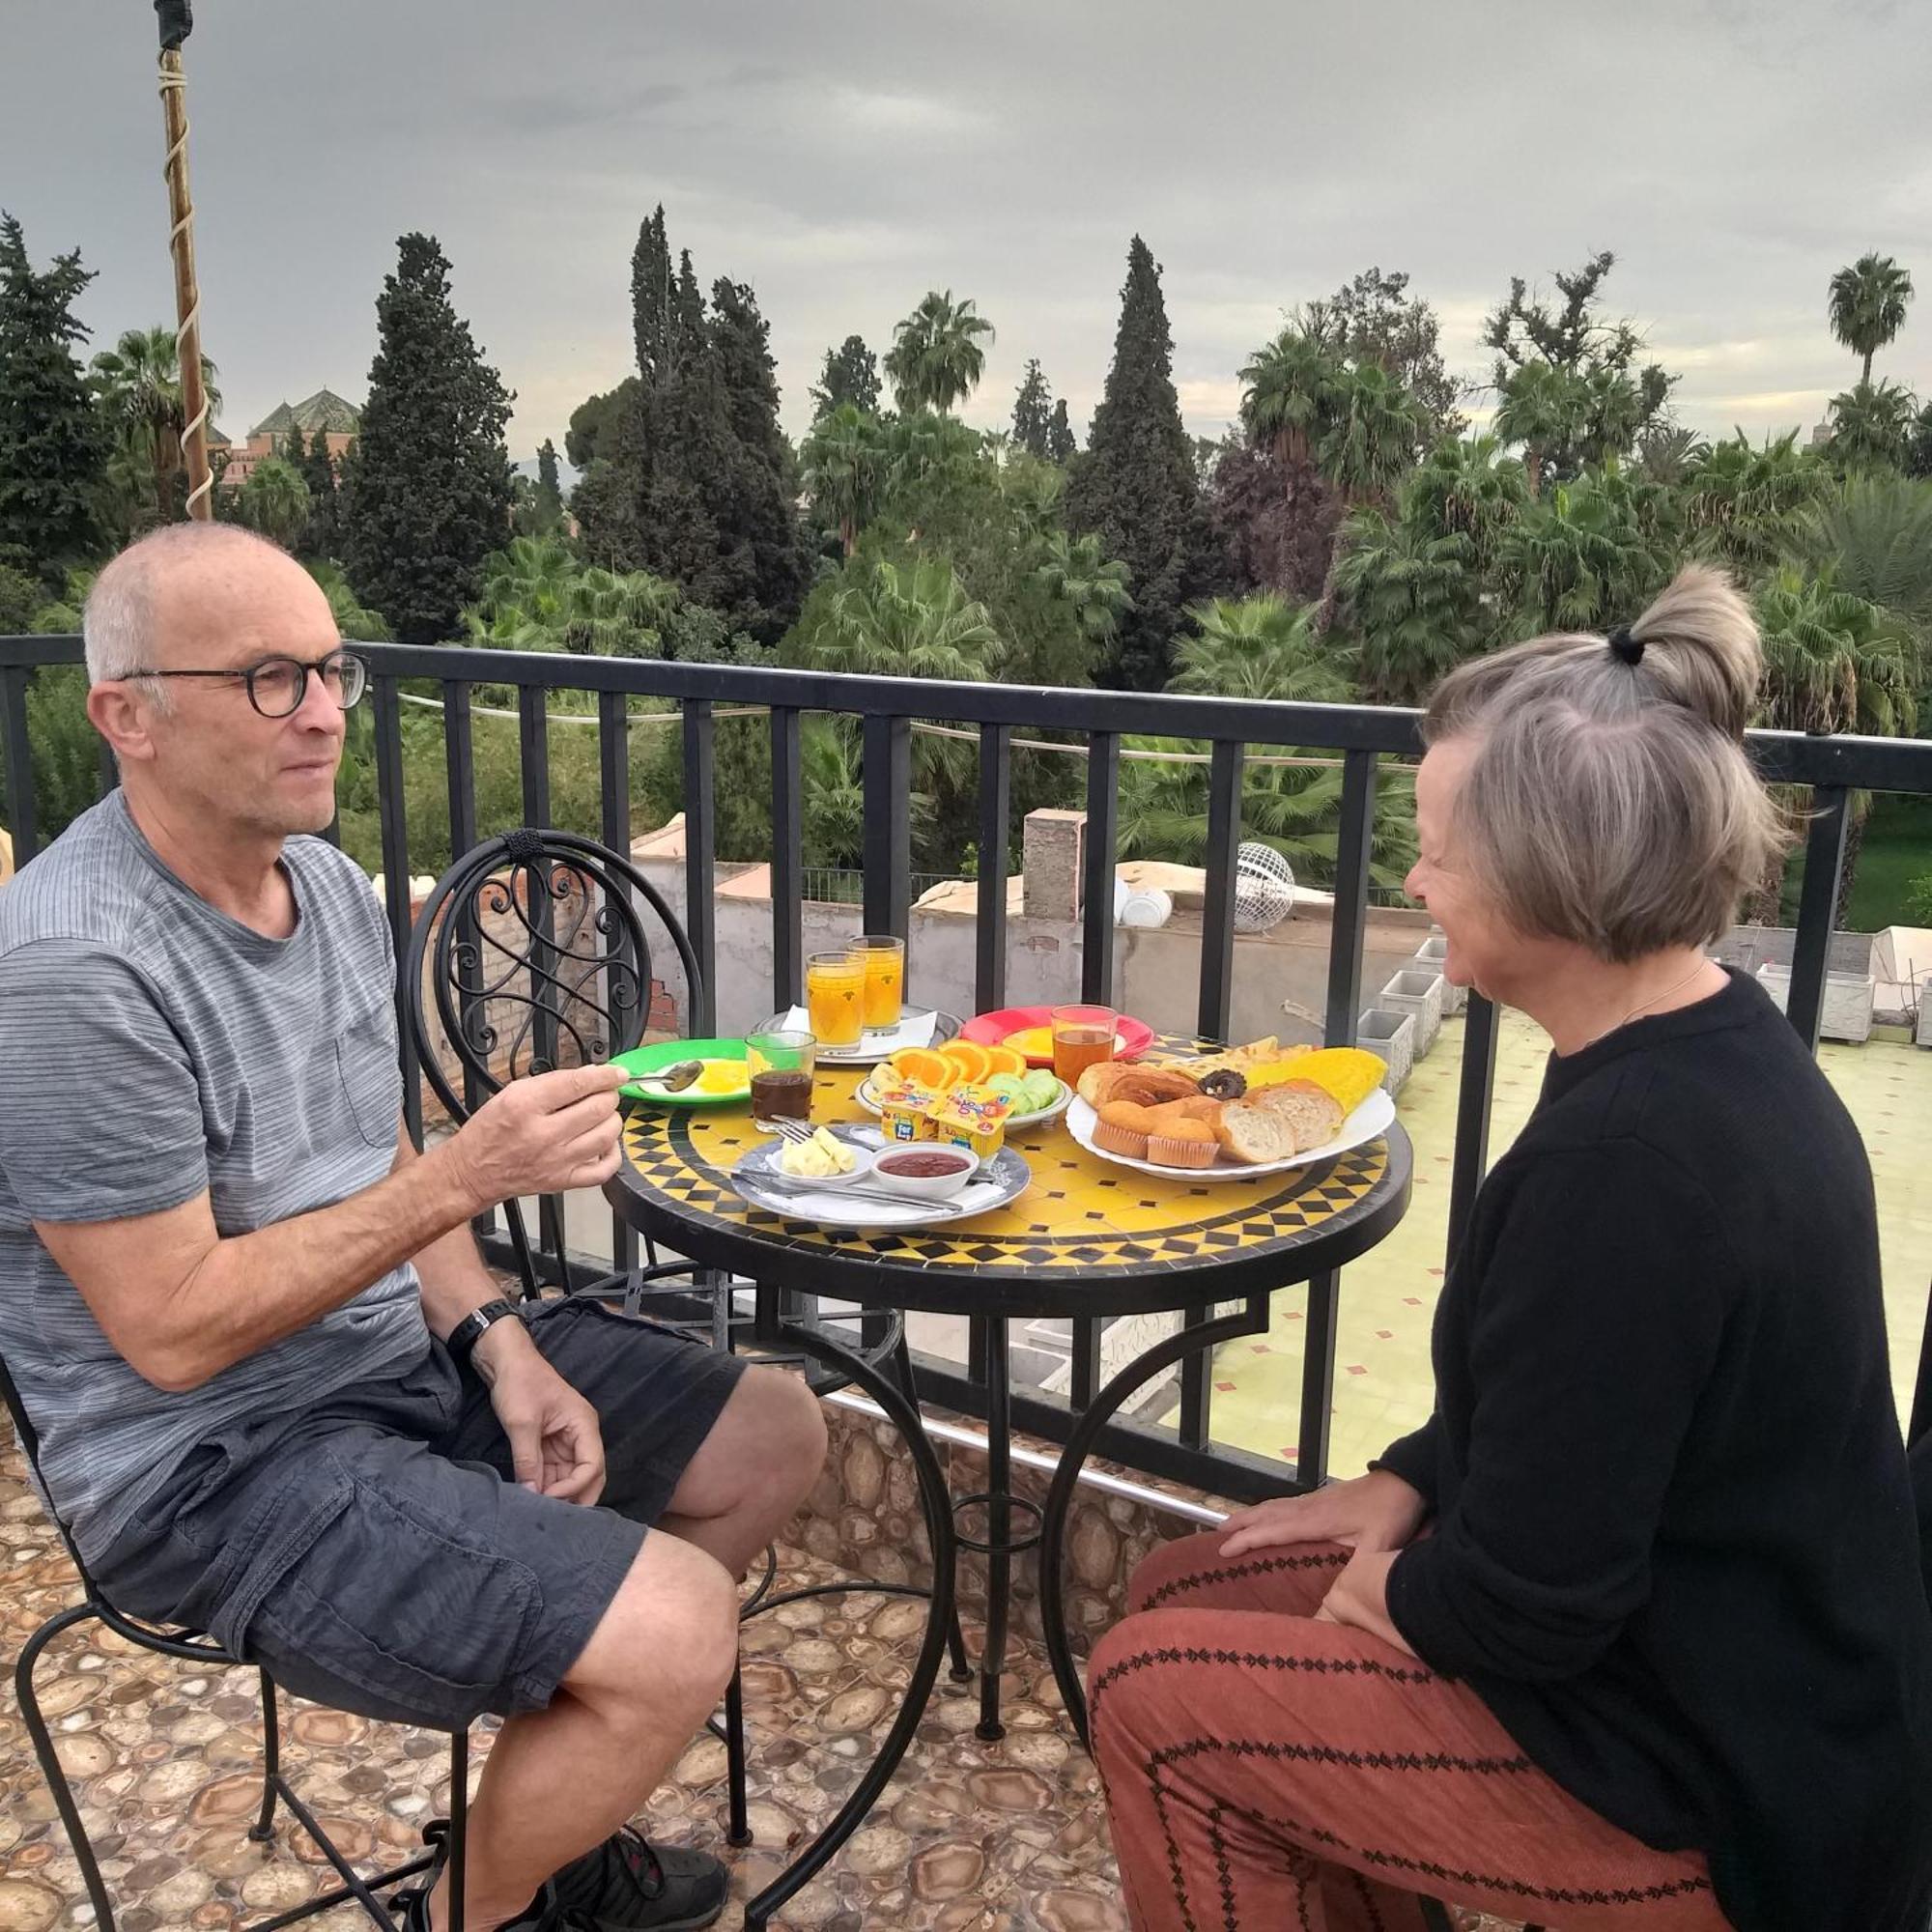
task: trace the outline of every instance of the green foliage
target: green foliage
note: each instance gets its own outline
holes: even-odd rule
[[[1423,415],[1427,441],[1461,436],[1467,426],[1459,410],[1463,387],[1448,375],[1440,356],[1440,322],[1427,301],[1408,296],[1409,275],[1403,272],[1384,273],[1377,266],[1360,273],[1328,299],[1309,302],[1302,323],[1309,337],[1340,360],[1379,367],[1413,397]]]
[[[96,800],[100,788],[100,742],[86,715],[87,678],[79,666],[43,667],[31,674],[27,689],[26,713],[32,786],[39,838],[43,843],[54,838]],[[4,823],[5,783],[0,783],[0,823]],[[0,774],[4,774],[4,752],[0,752]]]
[[[979,314],[972,298],[955,300],[951,291],[929,291],[911,314],[895,326],[894,346],[883,361],[902,413],[930,410],[944,414],[969,396],[984,373],[984,347],[994,342],[993,325]]]
[[[1065,398],[1056,399],[1047,436],[1047,457],[1053,462],[1064,467],[1071,463],[1078,450],[1077,440],[1070,426]]]
[[[1287,466],[1306,465],[1328,428],[1330,396],[1345,365],[1338,355],[1300,327],[1292,324],[1250,358],[1240,371],[1243,392],[1241,417],[1253,441],[1267,444],[1278,461]]]
[[[312,557],[333,556],[339,541],[337,511],[338,480],[335,464],[328,451],[326,429],[318,427],[299,468],[309,497],[307,525],[302,540],[303,554]]]
[[[1351,503],[1387,497],[1413,466],[1428,424],[1421,407],[1397,379],[1373,362],[1350,364],[1338,376],[1329,392],[1327,427],[1317,454],[1319,467]]]
[[[348,641],[390,641],[392,634],[382,614],[361,606],[340,565],[329,559],[313,559],[306,564],[309,573],[327,597],[338,634]]]
[[[1012,415],[1012,441],[1016,447],[1042,461],[1053,461],[1053,438],[1054,416],[1050,387],[1044,378],[1037,360],[1029,358],[1017,391]]]
[[[38,578],[11,565],[0,563],[0,636],[28,634],[36,615],[46,602],[44,587]]]
[[[1344,526],[1332,581],[1337,598],[1337,629],[1351,641],[1359,696],[1372,703],[1419,704],[1441,676],[1477,644],[1482,621],[1474,540],[1461,530],[1433,535],[1423,524],[1406,519],[1392,524],[1378,508],[1356,510]]]
[[[1900,614],[1913,624],[1923,638],[1932,639],[1932,485],[1909,482],[1892,475],[1851,475],[1809,519],[1796,554],[1815,572],[1830,569],[1836,588]]]
[[[1834,273],[1828,290],[1828,315],[1835,339],[1862,358],[1861,386],[1870,386],[1872,360],[1877,350],[1888,345],[1901,329],[1914,291],[1911,275],[1890,257],[1868,252],[1853,265]]]
[[[1269,592],[1239,599],[1212,599],[1188,612],[1194,631],[1178,645],[1176,673],[1168,688],[1174,692],[1263,701],[1304,702],[1347,702],[1350,696],[1347,678],[1318,633],[1314,607],[1297,607]]]
[[[256,465],[237,495],[236,507],[240,522],[291,552],[305,547],[303,539],[309,522],[311,501],[306,481],[292,460],[272,455]]]
[[[71,309],[94,276],[81,268],[77,250],[58,257],[45,272],[36,272],[28,258],[19,222],[0,213],[0,555],[57,582],[62,565],[87,555],[98,534],[97,503],[108,449],[108,434],[73,353],[89,334]]]
[[[553,440],[547,438],[538,451],[537,510],[544,530],[554,529],[562,521],[563,509],[558,454]]]
[[[1834,461],[1845,470],[1889,470],[1903,472],[1912,459],[1916,425],[1917,399],[1901,385],[1888,382],[1862,382],[1851,390],[1833,397],[1830,408],[1831,433],[1828,448]]]
[[[1924,654],[1910,626],[1889,611],[1836,587],[1829,573],[1809,576],[1789,566],[1780,570],[1759,592],[1754,602],[1766,661],[1762,718],[1769,726],[1809,732],[1854,731],[1873,735],[1910,735],[1916,727],[1918,692],[1924,673]]]
[[[1165,681],[1180,611],[1207,586],[1208,541],[1189,439],[1182,424],[1172,376],[1172,341],[1160,283],[1160,270],[1138,234],[1132,240],[1113,358],[1085,456],[1073,469],[1067,490],[1066,520],[1070,531],[1097,536],[1106,554],[1122,560],[1130,575],[1136,610],[1122,625],[1101,672],[1101,682],[1131,689],[1156,689]]]
[[[502,438],[512,400],[449,301],[449,264],[434,238],[412,233],[400,238],[398,270],[386,277],[377,305],[379,337],[357,445],[346,465],[340,503],[346,567],[359,595],[384,611],[402,641],[417,644],[440,642],[454,633],[462,607],[474,597],[483,561],[508,535],[511,496],[509,464]]]
[[[621,423],[637,407],[641,388],[639,379],[631,376],[611,390],[589,397],[573,412],[566,433],[565,454],[574,467],[584,471],[598,457],[614,455]]]
[[[886,480],[889,442],[881,424],[852,402],[838,404],[818,417],[799,451],[801,484],[816,517],[838,537],[844,556],[853,554],[859,529],[871,520]]]
[[[1530,504],[1500,538],[1497,576],[1506,600],[1516,612],[1516,632],[1522,636],[1573,630],[1605,630],[1634,616],[1667,577],[1675,551],[1658,525],[1659,506],[1647,489],[1613,469],[1589,472]]]
[[[1402,500],[1402,520],[1429,539],[1460,535],[1470,543],[1470,565],[1486,578],[1493,571],[1504,532],[1523,514],[1530,493],[1526,472],[1520,461],[1499,456],[1500,440],[1486,434],[1466,440],[1444,440],[1435,446],[1407,482]]]
[[[1928,872],[1912,881],[1907,910],[1912,922],[1922,926],[1932,926],[1932,872]]]
[[[1689,464],[1678,500],[1693,550],[1723,562],[1747,578],[1756,578],[1797,551],[1809,521],[1832,494],[1833,478],[1813,451],[1799,447],[1796,430],[1754,448],[1741,429],[1729,439],[1707,447]]]
[[[120,530],[129,535],[185,516],[188,485],[185,448],[186,412],[181,384],[178,334],[173,328],[157,327],[123,332],[113,349],[95,355],[90,376],[112,429],[116,445],[107,479],[120,500],[115,520]],[[202,379],[211,419],[221,403],[214,364],[203,355]]]
[[[488,647],[543,652],[656,658],[664,655],[664,629],[682,600],[675,586],[642,572],[620,575],[583,562],[558,541],[521,535],[485,562],[477,600],[462,612],[468,642]]]
[[[1042,539],[1042,559],[1036,569],[1036,580],[1051,598],[1067,608],[1082,637],[1094,647],[1096,655],[1103,653],[1134,607],[1126,565],[1104,557],[1098,538],[1091,535],[1070,539],[1064,530],[1053,529]]]
[[[1492,378],[1500,403],[1496,429],[1506,442],[1523,441],[1532,495],[1548,476],[1558,481],[1576,478],[1584,463],[1628,456],[1640,437],[1662,420],[1675,377],[1655,362],[1637,364],[1643,338],[1629,321],[1606,321],[1602,312],[1602,287],[1616,259],[1604,250],[1576,270],[1552,275],[1560,304],[1530,299],[1524,279],[1513,276],[1509,295],[1488,318],[1482,340],[1496,353]],[[1523,372],[1538,362],[1548,366],[1555,378],[1536,376],[1523,390]],[[1500,410],[1515,399],[1517,427],[1505,427]]]
[[[848,404],[863,414],[877,415],[881,392],[878,359],[857,333],[849,335],[838,349],[827,349],[818,384],[810,390],[816,420]]]

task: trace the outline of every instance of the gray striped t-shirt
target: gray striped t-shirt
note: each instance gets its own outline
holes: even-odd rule
[[[335,1203],[383,1179],[395,1157],[401,1107],[389,933],[365,876],[322,839],[291,838],[283,861],[298,911],[295,932],[283,941],[263,936],[209,905],[162,866],[116,791],[83,815],[0,892],[0,1349],[39,1434],[45,1484],[85,1556],[98,1557],[202,1436],[239,1419],[301,1409],[351,1384],[405,1370],[429,1347],[413,1268],[398,1267],[319,1321],[182,1394],[156,1389],[118,1354],[31,1223],[92,1222],[156,1213],[208,1192],[219,1234],[233,1236]]]

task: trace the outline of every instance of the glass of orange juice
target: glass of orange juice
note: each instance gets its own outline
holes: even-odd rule
[[[810,1030],[822,1047],[831,1048],[858,1046],[864,1033],[867,974],[864,954],[854,947],[842,950],[817,952],[808,955],[806,978],[807,1008]]]
[[[1117,1015],[1112,1009],[1099,1006],[1082,1005],[1055,1008],[1051,1014],[1054,1076],[1069,1087],[1075,1087],[1086,1068],[1099,1062],[1111,1061],[1117,1052]]]
[[[869,935],[860,937],[855,944],[862,957],[865,972],[864,1023],[867,1032],[888,1032],[898,1025],[901,1016],[905,978],[905,942],[895,935]]]

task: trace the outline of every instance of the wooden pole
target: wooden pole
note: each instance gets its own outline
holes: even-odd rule
[[[160,54],[159,82],[168,146],[165,167],[172,223],[170,241],[176,286],[180,377],[185,421],[182,445],[189,485],[186,508],[189,518],[207,522],[213,519],[213,478],[208,448],[208,404],[203,381],[198,292],[193,252],[193,210],[189,187],[187,146],[189,124],[185,107],[185,82],[179,47],[165,47]]]

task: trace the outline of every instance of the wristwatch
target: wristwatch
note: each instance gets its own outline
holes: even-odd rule
[[[469,1313],[455,1325],[445,1343],[446,1350],[459,1368],[465,1366],[479,1340],[495,1322],[505,1319],[520,1320],[519,1311],[509,1300],[497,1298],[481,1305]]]

